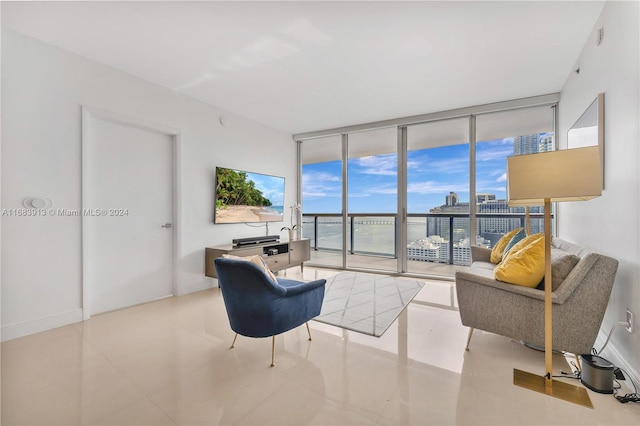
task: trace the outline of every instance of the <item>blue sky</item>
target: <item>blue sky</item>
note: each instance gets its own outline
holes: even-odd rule
[[[408,168],[407,203],[409,213],[427,213],[431,208],[443,205],[449,192],[456,192],[462,202],[469,202],[469,144],[463,144],[408,152],[407,159]],[[350,159],[348,164],[349,188],[349,213],[395,213],[397,209],[397,163],[395,153],[375,156]],[[339,160],[325,163],[303,165],[303,213],[341,213],[341,164]],[[498,199],[506,199],[506,158],[513,154],[513,137],[476,143],[476,193],[494,193]]]
[[[253,180],[255,184],[255,187],[261,191],[264,197],[268,198],[271,202],[273,206],[284,206],[284,192],[285,180],[283,177],[273,176],[249,172],[245,172],[248,180]]]

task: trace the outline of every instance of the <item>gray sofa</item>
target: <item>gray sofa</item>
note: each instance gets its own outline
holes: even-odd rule
[[[553,349],[578,354],[590,353],[597,337],[608,302],[618,265],[618,260],[598,254],[557,238],[552,239],[552,273],[554,280],[552,297],[553,307]],[[480,329],[539,346],[544,346],[544,290],[515,285],[495,280],[493,270],[496,266],[489,262],[491,249],[472,247],[472,264],[469,270],[456,272],[456,289],[462,323],[470,328],[469,341],[474,328]]]

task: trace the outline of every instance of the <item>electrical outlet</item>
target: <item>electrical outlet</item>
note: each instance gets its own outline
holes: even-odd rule
[[[633,330],[633,313],[629,310],[627,310],[626,313],[626,321],[628,325],[627,324],[626,330],[630,332],[634,331]]]

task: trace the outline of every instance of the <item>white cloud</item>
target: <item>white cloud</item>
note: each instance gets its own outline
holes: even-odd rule
[[[418,169],[421,165],[422,167],[422,162],[413,160],[407,160],[407,169]]]
[[[302,174],[303,197],[311,197],[316,198],[341,196],[341,177],[324,172],[307,172]]]
[[[393,186],[395,187],[379,188],[373,188],[368,191],[371,194],[381,194],[385,195],[392,194],[397,194],[397,187]]]
[[[481,179],[476,181],[476,192],[481,193],[491,193],[495,194],[499,198],[503,197],[506,192],[506,185],[502,182],[498,182],[494,179]]]
[[[469,161],[468,157],[460,157],[458,158],[454,158],[436,161],[429,162],[427,166],[430,173],[446,174],[450,174],[469,173]]]
[[[302,177],[303,185],[312,183],[333,182],[340,182],[342,177],[323,172],[305,172]]]
[[[469,190],[468,183],[448,183],[432,181],[412,183],[407,186],[407,193],[428,194],[448,192],[463,192]]]
[[[504,173],[496,179],[496,182],[506,182],[507,180],[507,176],[506,172]]]
[[[325,192],[319,191],[310,191],[304,190],[302,195],[304,196],[302,197],[323,197],[328,196]]]
[[[513,146],[506,146],[499,148],[493,147],[489,150],[479,150],[476,155],[476,159],[480,162],[500,160],[512,155],[513,155]],[[506,165],[506,159],[505,162]]]
[[[384,155],[361,157],[355,160],[355,164],[363,169],[353,171],[363,174],[381,175],[388,176],[397,176],[397,156],[394,154],[387,154],[389,155]]]

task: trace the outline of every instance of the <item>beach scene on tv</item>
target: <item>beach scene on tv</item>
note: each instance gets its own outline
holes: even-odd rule
[[[216,167],[215,209],[214,223],[223,223],[266,222],[274,222],[283,221],[284,189],[285,181],[283,177],[272,176],[219,167]]]

